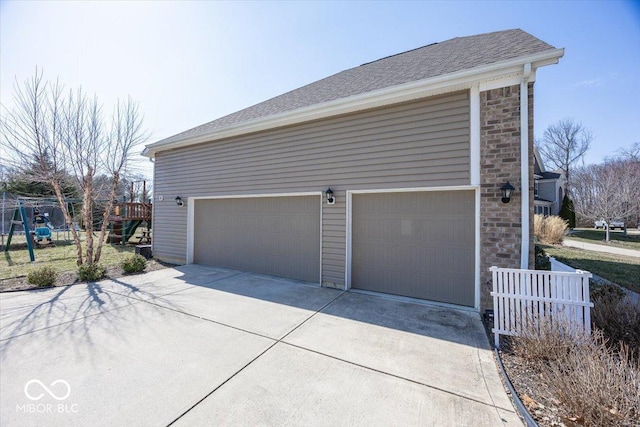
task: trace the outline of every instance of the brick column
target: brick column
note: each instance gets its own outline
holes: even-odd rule
[[[489,294],[491,287],[491,276],[489,269],[492,265],[509,268],[519,268],[521,255],[521,201],[523,196],[521,190],[520,110],[520,86],[516,85],[487,91],[480,93],[480,166],[481,202],[480,209],[481,243],[481,309],[492,308],[492,302]],[[533,85],[529,84],[529,158],[533,159]],[[531,240],[531,248],[533,248],[533,161],[529,161],[530,175],[529,192],[525,196],[529,201]],[[516,188],[508,204],[502,203],[500,187],[508,181]],[[531,249],[531,261],[533,256]]]

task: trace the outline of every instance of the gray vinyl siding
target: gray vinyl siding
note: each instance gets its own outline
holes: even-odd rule
[[[154,257],[184,262],[186,257],[187,209],[177,207],[174,200],[178,194],[185,200],[190,197],[284,193],[319,191],[331,186],[337,198],[335,205],[322,205],[322,282],[344,284],[346,247],[346,190],[448,186],[469,185],[469,93],[465,91],[257,133],[199,145],[157,153],[155,181]]]
[[[556,186],[554,181],[550,181],[546,182],[538,182],[538,197],[545,200],[553,202],[557,202]]]

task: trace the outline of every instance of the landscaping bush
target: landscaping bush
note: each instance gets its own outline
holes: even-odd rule
[[[561,208],[559,212],[559,217],[566,221],[570,229],[574,229],[576,226],[576,216],[573,201],[565,194],[563,198]]]
[[[541,321],[537,326],[535,322],[529,322],[532,327],[527,329],[520,335],[512,338],[511,347],[514,353],[534,372],[538,382],[537,386],[557,399],[562,406],[562,418],[571,421],[571,425],[600,426],[635,426],[640,416],[640,360],[636,354],[623,343],[612,346],[601,330],[596,330],[590,335],[572,333],[570,328],[562,324]]]
[[[597,301],[603,298],[608,298],[616,300],[619,300],[625,297],[625,292],[619,287],[614,285],[610,285],[597,283],[590,279],[590,297],[591,301]]]
[[[548,256],[542,247],[535,245],[535,269],[538,270],[547,270],[547,271],[551,270],[551,264],[550,260]]]
[[[612,344],[616,346],[620,343],[627,345],[633,352],[640,354],[640,308],[615,292],[602,292],[594,298],[594,306],[591,312],[591,316],[593,327],[600,330],[611,340]],[[603,286],[602,289],[615,289],[621,292],[616,286]]]
[[[544,220],[544,216],[539,214],[535,214],[534,217],[534,236],[537,240],[539,242],[542,240]]]
[[[511,343],[511,347],[515,355],[535,365],[541,366],[546,364],[555,362],[564,358],[573,347],[577,346],[587,338],[584,334],[571,333],[572,328],[567,324],[560,322],[553,323],[545,320],[541,320],[521,319],[528,325],[522,329],[519,335],[513,338]]]
[[[146,258],[140,255],[134,254],[128,256],[122,261],[121,266],[124,272],[128,274],[135,273],[139,273],[145,270],[147,263]]]
[[[640,417],[640,360],[622,343],[616,350],[607,346],[607,340],[601,332],[596,331],[590,340],[574,347],[561,359],[554,363],[548,364],[542,375],[544,381],[559,401],[563,404],[569,419],[576,420],[577,424],[589,426],[637,426],[637,422]]]
[[[45,266],[36,269],[28,273],[27,278],[28,283],[40,287],[49,287],[54,286],[57,277],[57,273],[52,267]]]
[[[537,214],[534,217],[534,234],[538,241],[549,244],[561,244],[566,233],[568,226],[567,222],[558,216],[547,216],[547,217]]]
[[[100,264],[94,263],[87,263],[80,266],[78,272],[80,280],[85,281],[95,281],[104,278],[106,274],[106,268]]]

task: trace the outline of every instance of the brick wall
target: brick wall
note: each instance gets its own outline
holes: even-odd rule
[[[520,268],[521,242],[521,214],[520,210],[522,198],[521,186],[520,119],[520,89],[518,85],[480,92],[480,128],[481,159],[480,163],[481,203],[480,209],[481,233],[481,309],[492,308],[492,302],[489,295],[491,276],[489,268],[494,265],[499,267]],[[530,214],[530,231],[533,229],[533,86],[530,83],[528,100],[529,108],[529,152],[530,156],[529,167],[530,171],[529,190],[527,195]],[[500,188],[508,180],[516,189],[513,193],[510,204],[501,203],[501,193]],[[533,265],[533,239],[531,235],[530,265]]]

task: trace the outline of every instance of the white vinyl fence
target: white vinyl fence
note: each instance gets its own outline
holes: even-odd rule
[[[499,348],[499,335],[517,335],[528,328],[537,327],[542,321],[569,327],[571,331],[590,333],[591,329],[590,308],[594,306],[589,300],[589,279],[593,274],[579,270],[571,272],[511,269],[491,267],[493,279],[493,289],[491,293],[494,303],[494,326],[493,330],[495,341],[495,346]]]

